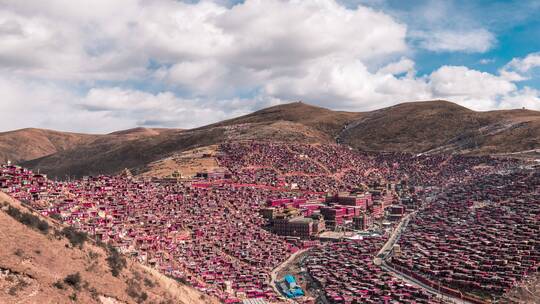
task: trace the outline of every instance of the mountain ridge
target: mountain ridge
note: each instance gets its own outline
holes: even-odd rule
[[[24,147],[42,146],[50,137],[37,136],[26,138],[23,130],[0,133],[0,162],[16,152],[25,157],[12,157],[16,162],[33,169],[38,169],[53,176],[59,177],[117,173],[126,168],[141,172],[147,170],[148,164],[174,155],[181,152],[230,141],[251,140],[280,141],[331,144],[337,141],[363,151],[386,152],[434,153],[494,154],[512,153],[540,148],[540,112],[521,109],[478,112],[448,101],[436,100],[403,103],[369,112],[355,112],[335,111],[301,102],[283,104],[259,110],[249,114],[189,130],[135,128],[102,135],[78,135],[72,138],[73,134],[47,130],[47,132],[58,132],[57,136],[66,136],[66,144],[44,149],[41,154],[25,152]],[[24,143],[11,150],[6,148],[6,133],[12,138],[22,134],[18,141]]]

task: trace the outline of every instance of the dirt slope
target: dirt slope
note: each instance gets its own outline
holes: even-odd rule
[[[53,177],[66,178],[67,176],[80,177],[85,175],[108,174],[117,173],[126,168],[132,169],[136,173],[144,169],[147,164],[169,156],[176,152],[213,144],[223,139],[224,129],[212,129],[201,131],[176,131],[172,130],[155,136],[138,138],[126,141],[117,141],[106,138],[100,139],[86,145],[79,146],[73,149],[64,151],[45,157],[22,163],[23,166],[38,169]]]
[[[172,131],[169,129],[158,129],[138,128],[119,131],[109,134],[101,135],[64,132],[42,129],[29,128],[0,133],[0,162],[4,163],[9,160],[15,163],[31,160],[92,144],[97,141],[97,143],[109,142],[112,145],[137,139],[157,136]]]
[[[49,228],[46,234],[21,223],[8,214],[6,203],[25,212],[32,212],[2,193],[0,195],[0,243],[0,303],[16,303],[137,303],[182,303],[187,304],[218,303],[215,299],[205,296],[193,289],[182,285],[157,273],[153,270],[131,261],[127,259],[127,264],[118,277],[113,276],[106,259],[110,255],[106,249],[87,242],[82,247],[72,246],[64,236],[56,236],[54,230],[61,230],[60,226],[49,220]],[[78,272],[79,279],[74,278]]]

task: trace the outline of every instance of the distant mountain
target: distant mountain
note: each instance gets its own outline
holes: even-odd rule
[[[361,114],[334,111],[297,102],[269,108],[244,116],[199,128],[188,130],[165,129],[151,135],[138,129],[116,132],[101,136],[91,142],[80,145],[68,150],[63,150],[54,154],[24,162],[23,165],[35,169],[39,169],[51,176],[65,178],[69,176],[78,177],[85,175],[116,173],[125,168],[134,169],[135,172],[143,172],[148,164],[180,152],[229,141],[242,140],[262,140],[308,142],[334,142],[334,137],[341,129],[343,125],[361,116]],[[146,134],[143,136],[127,139],[134,134]]]
[[[256,128],[262,126],[269,126],[287,123],[300,126],[303,129],[308,128],[314,133],[318,133],[319,138],[314,138],[315,141],[334,140],[335,136],[339,134],[343,127],[349,123],[362,117],[365,114],[352,112],[334,111],[300,102],[294,102],[289,104],[279,105],[260,110],[250,114],[211,125],[203,128],[218,126],[228,126],[249,125]],[[278,137],[277,140],[282,140],[287,139]]]
[[[360,150],[379,151],[397,151],[412,152],[479,153],[484,154],[510,152],[514,152],[540,148],[540,111],[520,110],[477,112],[447,101],[433,101],[405,103],[367,113],[360,119],[348,125],[340,135],[341,139],[346,143]]]
[[[74,246],[62,232],[63,227],[54,221],[33,212],[17,201],[0,192],[0,230],[3,234],[0,238],[0,292],[0,303],[127,303],[174,303],[193,304],[220,303],[215,299],[202,294],[193,288],[180,284],[174,280],[166,277],[156,271],[128,259],[124,267],[118,268],[120,274],[114,277],[107,259],[111,256],[111,251],[88,240],[79,246],[81,238],[71,237],[77,242]],[[32,214],[23,221],[17,220],[17,213]],[[121,256],[115,256],[115,260],[121,260]]]
[[[492,154],[516,152],[540,148],[540,111],[517,110],[477,112],[447,101],[431,101],[405,103],[374,111],[359,113],[336,111],[297,102],[270,107],[250,114],[191,130],[169,129],[148,129],[142,128],[120,131],[105,135],[87,135],[32,129],[31,136],[24,130],[0,133],[0,156],[14,160],[33,169],[40,169],[52,176],[62,177],[121,172],[125,167],[141,173],[147,169],[148,164],[185,151],[229,141],[250,140],[283,141],[309,143],[333,143],[337,141],[361,150],[372,151],[401,151],[419,153],[449,153]]]
[[[82,134],[63,132],[41,129],[28,128],[14,131],[0,133],[0,162],[5,162],[9,160],[15,162],[19,162],[34,159],[52,154],[86,144],[94,140],[99,136],[95,135]]]

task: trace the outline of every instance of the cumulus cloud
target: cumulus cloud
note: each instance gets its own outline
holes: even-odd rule
[[[216,107],[216,101],[180,98],[169,92],[164,92],[153,94],[141,91],[112,87],[114,88],[92,89],[81,100],[79,105],[90,112],[95,112],[115,119],[128,120],[134,125],[149,127],[172,127],[191,128],[225,119],[232,115],[235,116],[247,113],[247,103],[243,102],[244,106],[237,100],[219,100],[220,107]]]
[[[370,110],[404,101],[446,98],[477,109],[484,109],[537,104],[538,91],[529,88],[519,89],[514,82],[523,80],[538,63],[536,54],[512,61],[495,75],[462,67],[444,66],[427,75],[417,75],[412,47],[420,46],[435,51],[484,52],[497,42],[490,32],[475,25],[450,29],[436,26],[434,31],[408,31],[408,26],[392,15],[357,4],[345,6],[334,0],[247,0],[239,4],[228,1],[200,1],[193,3],[169,0],[146,1],[130,0],[92,0],[74,1],[48,0],[46,4],[36,5],[35,1],[22,0],[0,3],[0,110],[8,114],[0,123],[1,130],[32,126],[77,131],[107,132],[139,125],[189,128],[213,122],[279,103],[300,100],[336,109],[351,110]],[[441,10],[432,10],[425,17],[434,22]]]
[[[345,58],[327,58],[313,62],[302,76],[286,76],[273,79],[264,86],[264,93],[285,100],[303,99],[321,105],[327,105],[332,104],[343,109],[356,110],[362,110],[371,109],[392,104],[406,96],[409,100],[426,98],[430,96],[426,89],[426,85],[422,80],[406,77],[397,77],[389,73],[371,73],[366,66],[360,60],[352,61]]]
[[[500,95],[508,94],[517,88],[514,84],[506,80],[486,72],[481,72],[462,66],[443,66],[430,75],[430,85],[435,95],[450,97],[454,96],[459,97],[475,96],[488,99]]]
[[[407,58],[401,58],[400,60],[396,62],[392,62],[378,70],[377,72],[381,74],[387,74],[398,75],[404,73],[414,74],[415,72],[414,68],[415,64],[411,59]]]
[[[536,110],[540,110],[540,91],[529,87],[524,87],[523,89],[519,90],[508,96],[505,96],[501,101],[499,107],[503,109],[514,109],[523,107],[529,109]]]
[[[514,70],[518,72],[525,73],[526,73],[530,71],[535,68],[540,67],[540,52],[536,53],[533,53],[529,54],[523,58],[515,58],[510,61],[505,67],[505,69],[510,70]]]

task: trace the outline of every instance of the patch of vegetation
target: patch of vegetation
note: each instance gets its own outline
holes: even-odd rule
[[[144,278],[144,285],[150,288],[156,287],[155,286],[156,284],[151,280],[147,278]]]
[[[8,294],[12,296],[16,296],[18,292],[19,291],[25,288],[30,285],[25,281],[23,280],[18,280],[20,281],[16,284],[18,285],[13,286],[8,290]]]
[[[51,218],[56,220],[60,222],[62,222],[62,218],[60,214],[59,213],[55,213],[49,216],[51,217]]]
[[[72,246],[78,246],[81,248],[83,247],[85,242],[87,241],[88,237],[87,233],[77,231],[75,228],[71,227],[66,227],[62,229],[62,235],[63,235],[68,239]]]
[[[53,287],[57,288],[58,289],[63,290],[65,286],[64,285],[62,282],[58,280],[58,282],[57,280],[54,284],[53,282]]]
[[[14,254],[19,257],[23,257],[24,255],[24,251],[21,249],[19,248],[15,250]]]
[[[65,277],[63,281],[66,284],[72,287],[77,290],[79,290],[80,289],[81,277],[79,272],[76,273],[72,274],[71,274]]]
[[[48,223],[37,216],[26,212],[22,212],[17,208],[11,207],[13,206],[8,206],[6,213],[16,220],[25,225],[31,228],[39,231],[44,234],[48,234],[49,227]]]
[[[109,244],[107,247],[108,253],[109,254],[106,260],[107,260],[109,266],[111,270],[112,275],[116,277],[120,274],[123,269],[127,266],[127,262],[125,258],[120,253],[116,248]]]
[[[171,278],[183,285],[190,286],[191,288],[192,284],[187,280],[185,279],[187,278],[181,277],[176,277],[170,276],[170,278]]]
[[[94,251],[90,251],[88,254],[88,257],[92,260],[94,260],[100,257],[100,254]]]
[[[99,299],[99,295],[95,287],[91,287],[90,289],[89,287],[89,291],[91,295],[91,297],[92,299],[98,301]]]
[[[74,293],[69,296],[69,297],[72,301],[77,302],[77,295],[74,291]]]
[[[127,281],[128,287],[125,292],[138,303],[142,303],[148,299],[148,295],[143,291],[139,293],[141,289],[141,287],[139,283],[133,279],[131,279]]]

